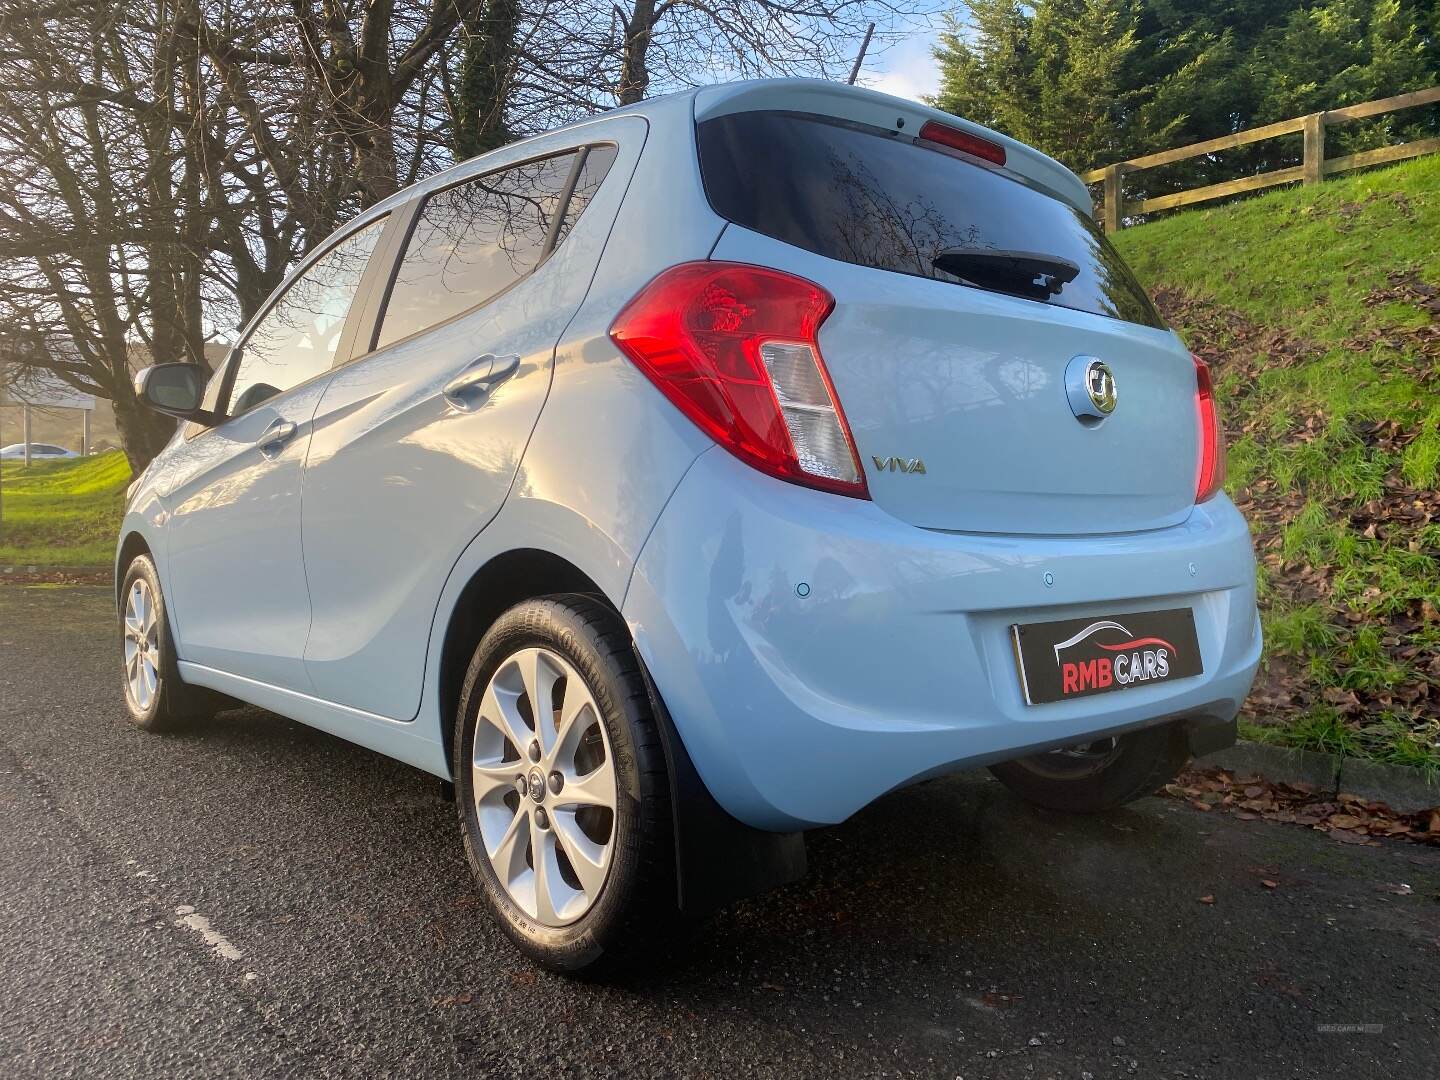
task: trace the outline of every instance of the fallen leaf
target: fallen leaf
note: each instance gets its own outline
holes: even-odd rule
[[[1440,807],[1413,814],[1398,813],[1382,802],[1369,801],[1348,791],[1337,795],[1317,794],[1310,785],[1274,783],[1253,775],[1237,779],[1225,770],[1191,768],[1163,789],[1163,794],[1186,801],[1197,810],[1229,812],[1244,822],[1258,817],[1273,823],[1291,823],[1327,832],[1342,842],[1356,844],[1379,844],[1369,837],[1392,838],[1407,842],[1440,844]],[[1274,871],[1252,868],[1258,874],[1273,875]]]
[[[1214,895],[1206,895],[1199,898],[1200,903],[1208,905],[1212,905],[1215,903],[1215,899]]]
[[[1362,845],[1370,842],[1367,837],[1361,834],[1345,830],[1332,830],[1329,835],[1334,839],[1344,843],[1355,845]]]

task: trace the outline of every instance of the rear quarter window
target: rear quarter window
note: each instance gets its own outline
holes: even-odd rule
[[[827,117],[775,111],[738,113],[701,121],[696,132],[706,196],[717,213],[731,222],[816,253],[849,263],[985,289],[1155,327],[1164,326],[1153,305],[1104,234],[1087,214],[1002,172],[935,149],[906,134]],[[988,252],[1018,253],[1024,256],[1002,276]],[[1048,259],[1059,269],[1057,275],[1031,276],[1029,268]],[[965,274],[955,273],[956,252],[970,253]]]

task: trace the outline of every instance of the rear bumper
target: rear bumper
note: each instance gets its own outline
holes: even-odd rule
[[[943,533],[911,527],[866,502],[814,492],[764,477],[717,449],[702,453],[668,504],[640,556],[623,607],[638,646],[704,783],[725,811],[759,829],[790,830],[841,821],[885,792],[922,778],[1180,717],[1212,730],[1229,725],[1250,687],[1261,654],[1253,555],[1246,522],[1223,495],[1197,508],[1182,525],[1144,533],[1080,538],[1010,537]],[[1095,697],[1036,706],[1024,705],[1009,636],[1010,624],[1180,606],[1193,607],[1205,674]]]

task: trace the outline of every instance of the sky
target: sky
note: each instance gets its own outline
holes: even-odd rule
[[[938,36],[938,27],[928,29],[922,26],[904,40],[878,55],[867,56],[859,81],[862,85],[903,98],[918,100],[922,94],[933,94],[938,86],[938,66],[931,55],[931,50]]]

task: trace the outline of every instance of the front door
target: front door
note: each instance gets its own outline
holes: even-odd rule
[[[383,227],[383,218],[356,230],[328,249],[272,303],[229,360],[217,406],[229,419],[212,428],[193,433],[166,456],[159,484],[167,513],[167,597],[178,654],[183,660],[293,690],[310,691],[302,656],[311,618],[300,538],[303,467],[311,433],[311,423],[368,260]]]

